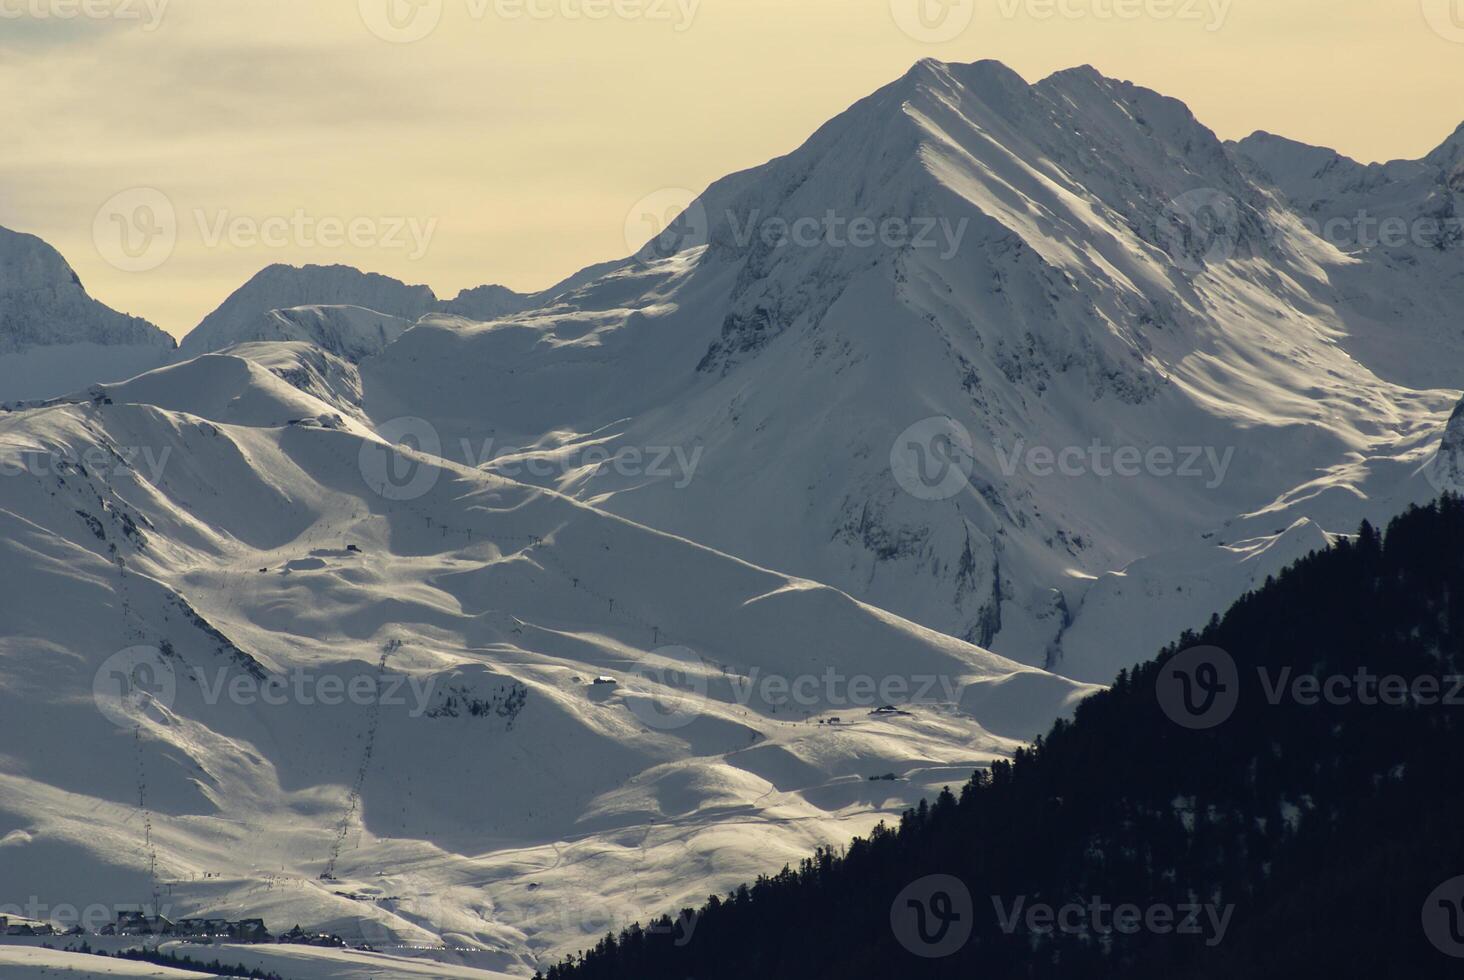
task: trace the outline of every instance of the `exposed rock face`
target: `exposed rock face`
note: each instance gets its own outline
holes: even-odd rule
[[[84,343],[111,346],[145,346],[169,349],[175,346],[172,338],[148,321],[113,310],[89,296],[76,273],[55,249],[37,237],[0,228],[0,354],[17,353],[44,346]]]
[[[498,285],[486,285],[461,291],[455,299],[440,303],[438,309],[442,313],[459,316],[476,321],[489,321],[524,310],[533,302],[533,298]]]

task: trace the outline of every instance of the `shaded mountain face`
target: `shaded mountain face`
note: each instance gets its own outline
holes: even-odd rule
[[[115,381],[165,364],[176,346],[172,338],[150,322],[114,311],[88,295],[76,273],[56,250],[36,237],[0,228],[0,403],[57,396],[97,381]]]
[[[548,980],[888,976],[1026,978],[1393,976],[1451,977],[1464,944],[1458,925],[1464,846],[1450,830],[1464,794],[1458,772],[1457,680],[1464,658],[1464,501],[1448,498],[1394,520],[1385,538],[1368,526],[1336,548],[1309,557],[1214,620],[1088,700],[1036,745],[906,814],[898,828],[806,857],[799,865],[714,897],[709,904],[606,937],[583,958],[544,972]]]
[[[1411,387],[1457,388],[1459,367],[1464,354],[1464,335],[1456,328],[1461,286],[1457,272],[1464,249],[1464,131],[1464,126],[1424,159],[1363,165],[1329,149],[1311,146],[1262,132],[1232,144],[1232,150],[1261,186],[1271,187],[1309,234],[1341,254],[1324,265],[1346,333],[1338,342],[1383,377]]]
[[[89,296],[73,269],[56,250],[37,237],[0,228],[0,355],[16,353],[43,346],[84,343],[109,346],[143,346],[170,349],[175,346],[173,339],[148,321],[116,312]]]
[[[1450,324],[1464,285],[1442,266],[1413,266],[1386,253],[1350,254],[1313,232],[1274,181],[1208,130],[1178,101],[1082,67],[1029,84],[1002,65],[926,63],[849,109],[788,156],[716,183],[638,255],[572,280],[547,303],[481,327],[429,317],[363,369],[366,410],[377,423],[408,415],[430,421],[451,458],[567,492],[617,514],[838,588],[932,628],[1094,681],[1107,680],[1133,649],[1152,648],[1339,531],[1435,492],[1422,470],[1456,401],[1464,354]],[[1404,304],[1410,322],[1396,329],[1391,311]]]

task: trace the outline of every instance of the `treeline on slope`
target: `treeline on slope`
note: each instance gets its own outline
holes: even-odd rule
[[[838,977],[1065,978],[1404,977],[1464,976],[1464,961],[1449,958],[1425,936],[1421,910],[1436,887],[1464,872],[1460,703],[1363,703],[1365,697],[1303,698],[1270,694],[1286,674],[1357,678],[1359,670],[1411,679],[1464,674],[1464,502],[1447,497],[1396,518],[1383,536],[1364,523],[1359,536],[1307,557],[1234,606],[1087,700],[1030,748],[904,815],[897,829],[886,827],[708,902],[702,909],[608,936],[593,949],[547,970],[547,980],[728,980]],[[1058,908],[1070,903],[1232,909],[1226,930],[1193,935],[1143,928],[1130,934],[1091,928],[1091,917],[1069,931],[1002,927],[1017,898]],[[892,906],[910,885],[932,875],[954,875],[970,889],[971,936],[957,952],[936,959],[915,955],[892,927]],[[1228,720],[1205,730],[1175,723],[1156,691],[1166,664],[1202,644],[1224,648],[1238,665],[1238,696]]]

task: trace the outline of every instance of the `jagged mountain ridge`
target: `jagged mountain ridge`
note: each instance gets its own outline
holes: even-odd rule
[[[410,414],[431,420],[451,453],[492,440],[490,467],[523,475],[528,459],[549,463],[538,480],[612,511],[765,564],[830,583],[918,622],[1031,661],[1102,681],[1121,665],[1095,641],[1068,647],[1093,584],[1148,556],[1180,548],[1197,584],[1174,614],[1202,619],[1234,597],[1204,585],[1272,571],[1293,546],[1271,547],[1293,525],[1311,542],[1433,492],[1418,470],[1434,450],[1459,386],[1431,387],[1464,362],[1425,345],[1446,328],[1452,286],[1446,281],[1402,342],[1377,319],[1399,280],[1310,233],[1281,194],[1177,101],[1081,67],[1029,84],[997,62],[950,66],[929,60],[825,125],[794,153],[717,183],[638,255],[575,281],[544,306],[480,327],[429,317],[364,369],[367,412],[379,422]],[[926,420],[954,419],[971,438],[960,460],[970,483],[949,499],[925,500],[903,488],[890,467],[897,436]],[[1091,465],[1072,479],[1035,473],[1021,451],[1091,446],[1212,452],[1207,471],[1104,480]],[[584,463],[589,452],[673,448],[702,459],[694,480]],[[1174,623],[1103,611],[1093,637],[1128,628],[1114,648],[1161,641]],[[852,245],[847,232],[858,220],[899,231]],[[1428,362],[1431,379],[1398,376],[1406,361]],[[800,222],[816,225],[807,241],[788,239]],[[844,241],[819,220],[836,215]]]
[[[185,357],[221,351],[235,344],[279,339],[312,341],[336,354],[349,354],[352,360],[373,354],[400,335],[404,327],[391,321],[403,321],[408,326],[427,313],[435,311],[486,320],[519,310],[532,300],[501,286],[489,285],[463,290],[454,300],[440,301],[426,285],[411,285],[378,273],[369,273],[344,265],[327,266],[274,264],[261,270],[204,319],[183,339],[179,349]],[[374,313],[384,320],[379,330],[363,323],[366,315]]]
[[[261,911],[340,928],[364,918],[387,939],[481,943],[486,961],[519,968],[608,924],[554,919],[566,908],[622,906],[631,917],[769,869],[992,756],[1066,709],[1079,686],[938,635],[986,640],[1016,658],[1101,682],[1293,559],[1447,481],[1458,440],[1439,441],[1459,391],[1406,384],[1366,341],[1400,279],[1298,227],[1293,202],[1171,99],[1080,69],[1030,85],[1000,66],[925,64],[842,115],[789,157],[718,183],[669,233],[629,259],[592,268],[486,324],[472,310],[432,313],[357,366],[318,347],[320,334],[239,345],[278,305],[322,304],[325,317],[348,297],[259,293],[210,355],[0,420],[4,449],[67,457],[139,446],[175,452],[158,476],[62,473],[4,486],[12,646],[4,696],[69,719],[89,709],[86,683],[114,637],[169,642],[192,669],[220,662],[277,673],[303,665],[371,670],[396,639],[405,671],[455,686],[528,687],[539,720],[483,740],[494,752],[442,756],[435,733],[393,717],[387,770],[362,787],[341,888],[408,901],[366,912],[316,879],[350,795],[367,719],[341,714],[324,735],[300,712],[282,718],[185,701],[146,720],[143,764],[159,778],[154,818],[168,873],[226,872],[225,883],[184,894],[191,909],[262,900],[249,827],[297,827],[268,862],[292,869]],[[983,678],[978,695],[937,715],[788,735],[788,719],[742,716],[724,699],[682,745],[637,731],[630,705],[646,690],[583,692],[580,685],[654,660],[663,629],[720,650],[724,668],[889,670],[906,661]],[[97,786],[67,774],[78,758],[6,779],[5,824],[40,842],[17,867],[33,881],[82,866],[109,890],[134,896],[148,886],[138,858],[134,745],[107,744],[111,767]],[[1084,446],[1096,438],[1110,446],[1239,448],[1219,486],[1188,478],[1045,477],[1005,462],[1019,445]],[[360,455],[402,416],[428,418],[441,438],[440,485],[426,504],[387,504],[361,476]],[[972,477],[950,497],[925,499],[901,485],[890,457],[906,427],[929,418],[957,420],[974,438],[957,461]],[[841,220],[905,221],[906,229],[866,246],[768,244],[769,220],[817,219],[832,206]],[[698,462],[665,474],[596,463],[587,451],[662,448]],[[1417,331],[1388,335],[1400,361],[1455,371],[1448,349],[1422,348]],[[1218,234],[1173,202],[1207,188],[1232,202]],[[95,623],[54,625],[53,602],[107,611]],[[1441,327],[1451,287],[1439,280],[1423,325]],[[596,506],[594,510],[495,477],[542,483]],[[69,665],[65,686],[31,668],[46,657]],[[464,770],[491,801],[460,799]],[[17,738],[16,758],[37,758],[45,747]],[[869,776],[902,774],[893,794]]]

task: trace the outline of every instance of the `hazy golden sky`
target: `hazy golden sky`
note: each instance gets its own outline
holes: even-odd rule
[[[927,55],[950,61],[1001,59],[1031,80],[1082,62],[1180,98],[1225,139],[1265,129],[1370,160],[1422,156],[1464,120],[1464,0],[0,0],[0,225],[38,234],[63,250],[95,297],[182,335],[257,269],[272,262],[342,262],[432,286],[441,297],[489,281],[525,290],[543,288],[586,264],[627,254],[627,216],[648,195],[665,188],[702,189],[710,180],[791,150],[820,124]],[[167,252],[120,252],[111,214],[119,209],[161,223],[172,208],[177,243]]]

